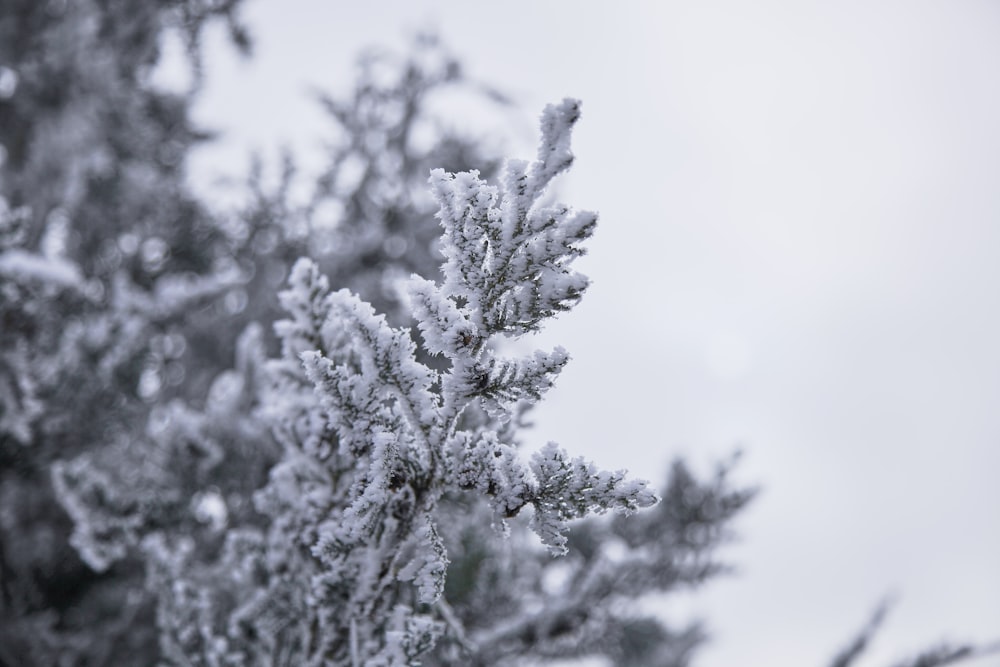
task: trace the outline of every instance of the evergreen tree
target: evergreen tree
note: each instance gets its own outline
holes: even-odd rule
[[[300,177],[289,159],[277,187],[268,188],[255,168],[241,209],[211,213],[183,184],[185,155],[205,134],[188,120],[191,95],[159,91],[150,80],[166,30],[183,35],[196,84],[200,70],[199,36],[210,21],[225,21],[238,48],[250,46],[235,0],[83,0],[74,3],[4,0],[0,14],[0,552],[0,665],[512,665],[597,655],[620,665],[688,665],[705,634],[697,623],[676,627],[637,610],[636,599],[697,586],[727,570],[714,554],[754,491],[732,488],[728,462],[703,481],[675,461],[659,494],[621,472],[602,471],[551,443],[530,456],[519,448],[527,412],[553,383],[569,357],[561,348],[519,359],[505,356],[504,341],[536,330],[581,299],[588,280],[571,268],[596,224],[596,215],[542,199],[550,180],[573,162],[568,142],[580,105],[571,99],[544,110],[537,160],[500,164],[468,137],[438,133],[418,142],[419,131],[436,126],[428,102],[440,91],[469,84],[457,61],[433,38],[419,37],[407,58],[368,55],[348,96],[321,99],[341,136],[304,203],[289,193]],[[930,650],[905,665],[944,665],[977,652],[970,646]],[[832,664],[855,664],[879,615]]]
[[[606,473],[550,444],[525,463],[516,448],[520,417],[550,386],[569,357],[560,349],[523,359],[504,359],[493,341],[538,330],[546,319],[578,302],[588,281],[569,267],[597,220],[592,213],[538,204],[550,179],[570,165],[569,131],[580,113],[577,102],[547,108],[539,157],[534,163],[508,162],[499,192],[472,173],[433,172],[432,183],[443,227],[444,272],[442,284],[414,276],[409,283],[409,312],[415,317],[424,358],[444,357],[441,371],[420,362],[408,328],[394,328],[349,291],[333,292],[315,263],[299,260],[280,299],[290,318],[275,324],[283,347],[278,358],[267,362],[258,328],[248,329],[238,349],[236,369],[217,379],[201,412],[175,403],[153,418],[146,438],[115,453],[116,462],[138,447],[143,463],[130,486],[112,478],[109,465],[94,457],[78,458],[55,469],[61,498],[78,523],[74,540],[93,567],[104,568],[135,550],[147,560],[147,587],[155,595],[162,653],[180,664],[411,664],[421,656],[429,664],[515,664],[525,660],[603,653],[622,660],[684,664],[701,635],[696,627],[670,631],[654,618],[638,616],[626,603],[642,593],[700,583],[721,569],[710,557],[726,523],[751,496],[729,490],[723,477],[701,485],[678,463],[666,493],[674,501],[640,520],[586,523],[574,531],[575,556],[555,561],[569,552],[566,522],[612,508],[628,514],[655,501],[653,493],[618,472]],[[275,450],[281,453],[264,486],[255,492],[245,463]],[[624,545],[627,556],[606,553],[610,543]],[[531,505],[530,520],[516,518]]]

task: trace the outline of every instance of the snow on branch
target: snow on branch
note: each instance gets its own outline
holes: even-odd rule
[[[532,520],[532,527],[554,554],[566,554],[566,521],[582,518],[593,512],[601,513],[611,509],[626,515],[654,504],[658,499],[643,481],[626,480],[624,471],[609,472],[597,470],[593,464],[579,457],[568,461],[566,452],[551,442],[532,457],[531,467],[539,483],[533,502],[536,512]]]
[[[554,555],[565,553],[568,522],[610,509],[626,514],[657,502],[645,482],[627,480],[623,472],[604,472],[550,444],[526,465],[511,441],[510,418],[520,404],[538,402],[570,358],[562,348],[510,360],[495,353],[497,339],[538,331],[546,319],[575,305],[589,281],[570,267],[596,225],[596,215],[560,205],[538,205],[551,179],[571,166],[570,131],[579,116],[579,102],[568,100],[544,109],[539,153],[535,162],[509,161],[499,187],[486,184],[475,172],[451,174],[435,169],[429,180],[438,203],[445,260],[442,285],[414,275],[408,283],[409,307],[420,335],[416,342],[408,328],[394,328],[366,302],[346,290],[333,292],[315,264],[305,258],[296,264],[280,300],[291,317],[275,325],[282,344],[283,361],[270,365],[282,390],[268,413],[285,415],[275,433],[299,433],[299,457],[320,451],[315,444],[335,434],[337,455],[315,462],[330,480],[323,513],[301,512],[318,523],[275,517],[277,525],[298,526],[296,537],[322,563],[316,599],[339,599],[348,644],[334,650],[392,664],[403,656],[409,661],[433,645],[440,630],[437,622],[416,613],[392,582],[411,582],[413,603],[432,604],[441,599],[449,560],[437,524],[436,504],[445,494],[472,493],[488,501],[500,527],[530,504],[535,512],[529,524]],[[271,472],[274,489],[259,496],[287,499],[260,507],[268,513],[294,511],[294,490],[288,487],[290,459]],[[313,406],[326,416],[325,424],[287,416],[310,411],[307,400],[296,396],[295,386],[312,393]],[[424,363],[420,354],[444,356],[448,363],[441,371]],[[377,607],[387,620],[376,628],[360,619]]]
[[[236,371],[213,382],[205,410],[197,413],[172,404],[164,426],[133,448],[151,468],[163,468],[162,484],[139,478],[126,488],[86,458],[59,465],[53,477],[61,500],[75,521],[74,542],[91,566],[101,570],[139,550],[151,565],[148,581],[158,590],[161,644],[179,659],[254,649],[273,656],[277,646],[294,647],[295,664],[351,665],[417,665],[442,637],[465,636],[445,597],[454,533],[449,514],[465,504],[505,535],[525,508],[530,516],[516,528],[533,530],[552,556],[568,554],[570,522],[610,510],[626,515],[658,501],[645,482],[628,479],[623,471],[608,472],[551,444],[530,458],[517,449],[518,417],[553,386],[570,357],[563,348],[506,358],[496,351],[503,340],[540,330],[547,319],[576,305],[589,281],[571,267],[596,225],[597,215],[558,204],[540,203],[551,180],[571,165],[570,134],[580,114],[580,103],[569,99],[544,109],[537,160],[508,162],[498,185],[489,185],[475,173],[432,172],[429,186],[439,205],[444,263],[441,283],[414,276],[405,284],[412,326],[394,326],[368,302],[345,289],[336,291],[313,260],[299,259],[278,299],[288,316],[273,326],[281,345],[280,357],[264,362],[259,330],[249,330],[239,348]],[[228,543],[209,569],[190,566],[202,554],[188,553],[164,526],[199,526],[198,509],[206,481],[233,463],[222,449],[269,438],[278,446],[263,489],[256,486],[243,537]],[[235,273],[181,291],[157,284],[155,305],[146,315],[158,317],[240,281]],[[212,498],[230,515],[224,488],[207,487]],[[243,591],[248,557],[259,587]],[[130,303],[131,292],[113,289],[112,301]],[[198,593],[209,578],[216,593]],[[545,552],[532,545],[532,558]]]
[[[440,205],[438,216],[444,229],[445,280],[441,296],[465,300],[469,320],[486,336],[498,333],[517,335],[539,330],[542,320],[577,304],[588,284],[588,278],[568,268],[572,260],[586,252],[579,245],[592,235],[598,217],[590,212],[577,212],[563,206],[535,207],[553,177],[569,168],[573,158],[569,148],[571,128],[580,116],[578,101],[568,99],[557,105],[548,105],[542,115],[542,138],[537,160],[530,164],[516,160],[507,162],[499,190],[481,180],[477,171],[455,174],[434,170],[430,180],[432,191]],[[432,307],[432,311],[446,311],[444,306]]]

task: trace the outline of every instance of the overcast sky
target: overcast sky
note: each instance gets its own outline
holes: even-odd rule
[[[536,444],[551,439],[610,468],[624,466],[659,483],[670,458],[683,454],[701,471],[739,446],[746,452],[737,478],[765,491],[737,525],[742,540],[725,551],[741,570],[667,611],[703,614],[716,638],[697,660],[700,667],[824,665],[887,592],[900,599],[866,665],[882,665],[943,638],[988,640],[1000,635],[1000,51],[1000,5],[994,1],[666,2],[415,2],[331,3],[318,0],[249,0],[246,15],[258,41],[255,59],[243,63],[215,36],[209,43],[207,88],[196,110],[199,121],[226,131],[222,141],[198,154],[191,176],[206,190],[214,173],[241,173],[250,148],[273,153],[283,143],[307,157],[329,129],[306,90],[346,88],[356,51],[367,45],[402,46],[411,31],[435,26],[473,75],[511,94],[520,106],[511,116],[507,146],[530,158],[533,121],[546,102],[581,97],[584,114],[575,138],[576,165],[559,186],[564,201],[602,214],[584,269],[594,282],[580,308],[560,318],[541,343],[564,345],[575,358],[537,417]]]

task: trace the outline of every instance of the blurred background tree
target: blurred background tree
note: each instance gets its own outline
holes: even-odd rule
[[[104,447],[107,442],[132,436],[143,423],[151,405],[163,395],[199,389],[186,383],[185,329],[207,310],[218,309],[219,298],[244,277],[219,252],[226,239],[184,184],[184,157],[191,146],[207,137],[192,126],[188,115],[190,96],[159,90],[150,83],[165,32],[174,30],[185,40],[191,71],[198,72],[200,36],[208,22],[225,21],[238,48],[249,45],[237,15],[238,2],[110,0],[84,2],[4,0],[0,5],[0,221],[5,232],[0,263],[0,505],[0,662],[7,664],[123,664],[156,644],[149,618],[150,607],[129,594],[138,572],[133,563],[101,575],[84,566],[67,541],[72,525],[54,498],[50,482],[52,461]]]

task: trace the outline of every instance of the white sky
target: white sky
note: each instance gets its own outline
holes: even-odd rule
[[[570,95],[584,100],[573,171],[560,185],[565,202],[601,212],[601,224],[583,269],[595,282],[581,307],[560,319],[543,342],[563,344],[575,358],[537,417],[536,441],[555,439],[572,451],[659,481],[670,457],[683,453],[701,470],[739,445],[746,451],[739,479],[764,486],[764,492],[737,525],[742,539],[725,553],[741,570],[671,609],[703,614],[716,636],[697,661],[701,667],[823,665],[862,622],[882,595],[895,591],[901,598],[865,665],[884,665],[942,638],[986,640],[1000,636],[1000,25],[1000,5],[990,1],[666,2],[424,2],[332,3],[315,0],[251,0],[246,15],[258,39],[256,58],[242,63],[217,38],[210,43],[208,84],[196,117],[227,135],[196,158],[192,177],[205,189],[213,173],[241,173],[249,148],[273,152],[282,143],[308,155],[328,128],[305,90],[346,87],[355,54],[362,46],[403,44],[407,31],[434,25],[473,75],[511,93],[524,106],[510,118],[509,145],[530,158],[532,120],[546,103]]]

